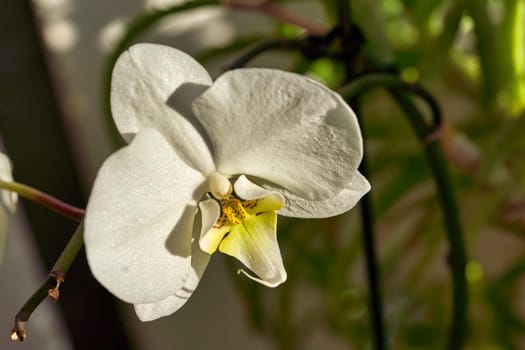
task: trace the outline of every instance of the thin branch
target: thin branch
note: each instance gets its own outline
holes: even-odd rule
[[[365,259],[367,276],[370,295],[370,308],[372,316],[372,324],[375,344],[375,348],[379,350],[385,349],[386,345],[385,329],[384,325],[383,304],[381,295],[380,280],[380,269],[378,264],[374,234],[373,207],[371,193],[367,192],[360,201],[360,211],[363,229],[362,232],[362,238],[365,251]],[[365,178],[369,178],[368,159],[368,154],[365,143],[363,146],[363,157],[358,169]],[[360,107],[358,98],[356,97],[349,100],[349,102],[358,117],[363,134],[365,134],[366,126],[360,115]]]
[[[351,11],[350,0],[338,0],[338,13],[339,19],[338,23],[339,23],[343,37],[348,38],[352,35]]]
[[[0,188],[18,193],[20,196],[32,201],[49,209],[59,214],[74,220],[77,221],[81,221],[84,216],[84,210],[64,202],[48,194],[21,183],[15,182],[8,182],[0,180]]]
[[[327,29],[314,23],[285,10],[285,9],[267,0],[259,1],[252,1],[226,0],[222,0],[223,4],[233,9],[247,10],[261,13],[273,18],[281,22],[293,25],[302,28],[310,35],[322,36],[327,33]]]
[[[72,236],[69,241],[65,248],[55,263],[51,270],[52,275],[65,275],[78,254],[83,245],[83,239],[84,225],[82,221]]]
[[[249,63],[253,59],[259,55],[267,51],[274,50],[282,50],[287,51],[300,50],[304,42],[304,39],[276,39],[257,44],[246,51],[246,52],[224,69],[225,71],[229,70],[243,67]]]
[[[56,282],[54,278],[48,277],[43,283],[26,302],[20,310],[15,317],[14,326],[11,332],[11,339],[14,341],[18,340],[23,343],[27,336],[25,326],[29,318],[33,312],[41,303],[48,295],[48,291],[54,287]]]
[[[366,271],[370,296],[369,303],[370,308],[375,349],[382,350],[386,348],[386,333],[383,314],[383,304],[380,285],[380,270],[378,262],[374,237],[374,233],[373,209],[370,191],[360,200],[360,211],[363,229],[362,231],[365,253]],[[347,53],[342,55],[340,60],[345,67],[346,81],[353,79],[356,73],[356,60],[360,52],[360,45],[356,38],[351,18],[351,11],[350,0],[337,0],[337,11],[339,18],[338,22],[341,34],[341,45],[342,53]],[[355,95],[348,100],[353,109],[355,110],[364,133],[365,128],[364,121],[360,118],[359,107],[359,95]],[[366,178],[370,177],[368,169],[366,143],[363,143],[363,157],[359,169]]]
[[[442,119],[439,105],[433,96],[424,88],[418,84],[405,82],[392,74],[380,73],[373,73],[357,78],[350,83],[340,88],[338,91],[342,96],[349,98],[353,96],[359,96],[374,88],[378,87],[391,88],[411,92],[419,97],[429,106],[432,117],[432,125],[428,126],[424,124],[420,126],[421,130],[419,132],[427,134],[426,137],[428,137],[431,131],[441,127],[442,123]]]
[[[465,270],[467,258],[463,238],[463,234],[458,214],[458,209],[453,188],[453,184],[447,169],[447,165],[438,140],[432,137],[441,126],[441,114],[439,106],[433,97],[425,90],[417,85],[405,83],[394,77],[385,74],[360,78],[340,90],[344,97],[359,96],[375,87],[386,87],[390,93],[405,113],[411,125],[424,147],[425,153],[430,165],[437,188],[441,209],[443,213],[447,239],[449,243],[449,263],[452,277],[453,299],[452,312],[448,338],[448,349],[461,349],[465,340],[468,304],[468,286],[466,281]],[[404,91],[415,93],[429,105],[433,115],[433,125],[428,124],[419,109]]]
[[[467,260],[457,206],[452,181],[448,173],[447,164],[442,152],[439,142],[425,142],[429,134],[423,132],[424,117],[412,100],[404,93],[391,89],[391,94],[403,110],[424,146],[426,156],[430,164],[436,185],[441,207],[443,213],[449,245],[449,254],[448,259],[452,274],[453,302],[453,307],[449,332],[447,349],[462,349],[465,339],[467,324],[468,296],[468,286],[466,281],[465,270]]]
[[[64,280],[66,274],[81,248],[83,244],[83,222],[77,228],[70,240],[52,268],[48,277],[39,288],[26,302],[15,316],[14,325],[10,338],[14,341],[18,340],[23,342],[27,336],[25,326],[30,317],[36,308],[49,296],[57,301],[59,294],[58,289],[60,285]]]

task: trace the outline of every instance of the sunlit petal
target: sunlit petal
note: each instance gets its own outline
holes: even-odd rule
[[[111,105],[113,117],[120,132],[128,142],[132,139],[134,135],[144,127],[153,127],[162,133],[184,160],[203,173],[207,173],[213,170],[213,163],[205,135],[201,129],[190,108],[190,102],[211,84],[211,79],[205,69],[189,55],[170,47],[156,44],[138,44],[131,47],[119,57],[113,72],[111,90]]]
[[[215,199],[209,199],[199,203],[199,207],[201,210],[202,221],[203,220],[199,243],[201,249],[209,254],[215,253],[220,242],[226,233],[228,233],[230,228],[223,223],[222,225],[218,222],[220,215],[220,207],[218,203]]]
[[[330,217],[342,214],[353,208],[364,195],[370,190],[371,186],[365,177],[356,170],[352,179],[342,191],[333,197],[320,201],[312,201],[301,198],[290,192],[283,192],[288,205],[279,211],[279,215],[304,218],[321,218]]]
[[[191,258],[191,239],[197,203],[204,193],[200,188],[204,180],[203,175],[189,167],[180,159],[160,133],[153,129],[143,129],[135,138],[131,144],[110,156],[100,170],[94,185],[86,213],[85,224],[85,242],[88,261],[95,277],[110,291],[119,298],[131,303],[148,303],[155,302],[175,293],[183,287],[190,270]]]
[[[227,72],[218,78],[213,85],[193,102],[192,107],[197,117],[202,123],[210,138],[218,172],[231,175],[240,174],[261,178],[308,200],[325,200],[338,194],[351,179],[362,157],[362,139],[355,115],[339,95],[312,80],[296,74],[270,69],[240,69]]]
[[[280,252],[276,234],[276,228],[277,214],[274,211],[262,213],[259,215],[251,215],[241,224],[233,226],[230,232],[222,241],[219,246],[219,250],[223,253],[233,256],[243,263],[254,275],[244,270],[239,270],[250,278],[268,287],[274,287],[284,282],[287,277]]]
[[[355,206],[362,196],[370,190],[370,185],[366,178],[356,171],[348,184],[339,193],[332,197],[321,201],[314,201],[305,199],[289,191],[283,189],[273,188],[268,184],[262,187],[254,183],[244,176],[240,176],[234,185],[236,193],[244,198],[258,198],[278,190],[284,197],[287,205],[279,211],[279,215],[294,217],[309,218],[321,218],[339,215],[349,210]]]

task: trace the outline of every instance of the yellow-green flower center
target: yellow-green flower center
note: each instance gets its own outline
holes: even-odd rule
[[[221,218],[220,216],[213,228],[219,229],[225,226],[237,225],[240,224],[246,220],[248,216],[247,210],[250,211],[257,207],[258,200],[253,200],[243,201],[231,194],[228,198],[222,199],[219,201],[221,207],[222,213]]]
[[[239,224],[245,220],[246,220],[247,215],[246,211],[243,206],[242,202],[238,199],[230,196],[230,198],[221,200],[221,205],[223,213],[232,224]]]
[[[231,194],[225,198],[219,200],[221,210],[221,214],[211,229],[202,236],[200,240],[200,245],[202,250],[210,254],[214,252],[226,240],[226,236],[242,234],[248,235],[253,234],[262,226],[266,226],[269,219],[268,215],[272,216],[272,221],[276,221],[276,211],[281,209],[284,205],[284,198],[277,194],[273,194],[254,200],[243,200]]]

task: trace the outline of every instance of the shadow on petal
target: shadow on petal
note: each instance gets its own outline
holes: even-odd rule
[[[205,198],[206,193],[209,192],[209,186],[208,181],[203,181],[201,184],[196,187],[192,194],[192,199],[198,203]]]
[[[213,150],[209,137],[204,127],[196,117],[191,107],[193,100],[202,94],[210,86],[189,82],[180,85],[168,98],[166,104],[190,122],[190,123],[200,135],[205,142],[209,150]]]
[[[191,249],[193,226],[195,221],[196,207],[192,205],[186,205],[180,219],[172,230],[167,239],[165,245],[167,250],[172,254],[177,256],[186,257],[191,256]]]

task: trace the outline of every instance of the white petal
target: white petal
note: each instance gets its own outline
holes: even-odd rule
[[[233,226],[230,232],[222,241],[219,246],[220,251],[236,258],[240,261],[248,268],[256,274],[255,276],[241,269],[240,271],[253,280],[269,287],[273,287],[277,286],[285,281],[287,277],[286,271],[283,264],[276,235],[276,230],[277,214],[274,211],[270,212],[266,212],[256,216],[252,216],[241,224]]]
[[[316,82],[296,74],[267,69],[240,69],[225,73],[207,90],[193,101],[192,107],[197,117],[201,121],[211,140],[218,172],[227,175],[246,174],[272,182],[305,199],[320,200],[332,197],[343,189],[357,168],[362,156],[362,140],[357,120],[353,112],[339,95]]]
[[[216,222],[220,215],[220,206],[217,200],[209,198],[211,199],[202,200],[199,204],[199,208],[201,212],[202,222],[200,236],[204,233],[209,231]]]
[[[188,55],[171,47],[154,44],[138,44],[131,47],[121,55],[116,64],[112,75],[111,96],[111,105],[113,117],[120,132],[128,142],[144,127],[153,127],[160,131],[179,153],[183,159],[204,173],[212,171],[214,167],[209,148],[201,127],[191,111],[190,102],[211,84],[211,79],[206,71],[201,65]]]
[[[191,239],[197,201],[203,194],[203,175],[189,167],[180,159],[160,133],[153,129],[145,129],[139,132],[131,144],[110,156],[102,166],[96,178],[87,208],[85,222],[85,242],[88,261],[94,276],[112,293],[125,301],[132,303],[145,303],[156,302],[174,293],[182,288],[190,270]]]
[[[134,305],[135,311],[139,319],[144,322],[153,320],[170,315],[182,307],[190,297],[198,285],[210,259],[210,255],[201,251],[198,246],[198,242],[194,239],[192,246],[192,256],[190,273],[182,289],[160,301],[155,303],[139,304]]]
[[[339,215],[353,208],[361,198],[365,194],[370,190],[370,185],[366,178],[356,171],[352,179],[342,191],[336,195],[328,199],[321,201],[313,201],[302,198],[288,191],[280,191],[286,200],[286,206],[277,213],[280,215],[293,217],[310,218],[321,218]],[[234,185],[235,190],[238,195],[244,198],[251,199],[261,197],[273,191],[278,191],[278,189],[272,188],[264,188],[253,183],[244,176],[240,176]]]
[[[330,217],[342,214],[353,208],[358,202],[371,188],[369,183],[363,175],[356,171],[352,180],[342,191],[333,197],[322,201],[312,201],[301,198],[289,192],[282,193],[286,199],[288,204],[277,213],[284,216],[306,218],[323,218]]]
[[[146,322],[155,320],[159,318],[171,315],[183,306],[189,298],[189,297],[185,295],[181,297],[174,295],[169,295],[169,296],[156,303],[135,304],[134,309],[137,316],[142,322]]]
[[[0,180],[8,182],[13,182],[12,171],[12,167],[10,159],[4,154],[0,152]],[[3,190],[0,193],[1,201],[6,208],[13,213],[15,212],[18,199],[17,193],[11,191]]]
[[[215,252],[220,242],[229,229],[230,228],[225,226],[220,229],[212,229],[219,218],[221,209],[219,204],[214,198],[199,202],[199,208],[201,209],[202,227],[199,239],[199,245],[201,249],[209,254],[211,254]]]
[[[249,180],[246,176],[242,175],[237,178],[237,179],[234,183],[234,188],[236,195],[246,200],[251,200],[261,198],[270,195],[272,191],[255,184]]]

